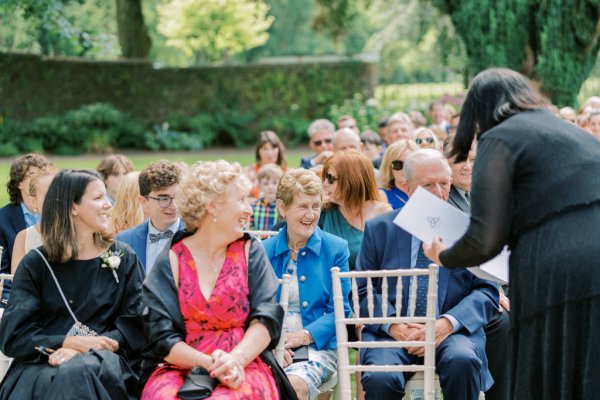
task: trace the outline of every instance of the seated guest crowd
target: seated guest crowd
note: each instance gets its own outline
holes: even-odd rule
[[[58,171],[42,155],[28,154],[13,160],[7,185],[11,203],[0,210],[0,244],[3,248],[0,273],[14,273],[13,285],[5,287],[0,333],[0,351],[14,360],[0,387],[0,398],[61,399],[187,399],[194,387],[207,391],[212,399],[322,399],[322,386],[335,377],[337,361],[331,266],[338,266],[342,271],[426,268],[431,262],[424,254],[420,241],[392,222],[419,186],[469,215],[471,180],[477,144],[461,163],[445,156],[451,153],[454,119],[439,102],[430,107],[433,124],[424,128],[424,115],[396,113],[380,123],[381,137],[372,131],[361,132],[353,116],[342,116],[335,125],[326,119],[315,120],[308,128],[309,146],[315,154],[302,158],[300,168],[288,169],[284,145],[274,131],[261,132],[255,149],[256,163],[246,169],[228,161],[199,162],[190,167],[163,160],[151,163],[138,173],[125,155],[106,156],[95,171],[69,169]],[[445,399],[477,399],[482,391],[488,400],[508,399],[508,300],[501,286],[462,270],[439,268],[436,330],[436,368]],[[366,399],[402,398],[409,373],[367,372],[360,378]],[[419,325],[391,324],[362,326],[356,333],[365,341],[422,340],[425,329]],[[360,350],[360,362],[367,365],[422,363],[423,347],[411,348],[367,348]],[[291,276],[286,324],[280,305],[278,279],[285,273]],[[596,117],[600,114],[591,101],[583,126],[596,136]],[[345,312],[350,315],[349,282],[342,281]],[[277,236],[257,238],[246,231],[278,230]],[[274,351],[283,334],[283,365],[278,364]],[[387,300],[396,299],[396,285],[388,286]],[[364,300],[366,288],[358,284],[358,295]],[[375,297],[382,298],[381,285],[375,285]],[[567,109],[560,114],[577,122]],[[424,312],[417,298],[417,315]]]

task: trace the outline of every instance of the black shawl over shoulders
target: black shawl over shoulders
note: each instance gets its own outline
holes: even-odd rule
[[[184,321],[179,307],[178,290],[174,280],[169,259],[169,253],[171,245],[190,235],[187,231],[175,234],[171,244],[162,251],[144,283],[142,293],[142,301],[147,308],[145,312],[145,324],[147,343],[143,351],[144,362],[142,378],[140,384],[144,386],[150,374],[155,370],[157,364],[162,362],[177,342],[185,340],[186,334]],[[247,325],[254,319],[258,319],[267,329],[271,338],[269,346],[260,356],[270,367],[275,378],[282,399],[296,399],[295,393],[282,369],[276,361],[271,350],[277,345],[280,336],[283,317],[283,310],[275,301],[275,297],[278,286],[278,282],[271,265],[260,242],[247,234],[243,239],[251,241],[248,264],[248,279],[250,310]]]

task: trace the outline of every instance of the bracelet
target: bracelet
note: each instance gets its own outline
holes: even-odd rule
[[[314,340],[311,334],[307,329],[303,329],[304,333],[308,336],[309,340],[309,344],[315,343],[314,342]]]

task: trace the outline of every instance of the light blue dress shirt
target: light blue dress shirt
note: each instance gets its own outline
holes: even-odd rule
[[[160,253],[171,240],[171,238],[163,238],[154,243],[151,243],[150,238],[150,234],[158,234],[162,231],[158,231],[152,224],[150,220],[148,220],[148,234],[146,240],[146,274],[148,274],[153,266],[159,253]],[[180,219],[178,218],[176,222],[167,228],[167,229],[172,231],[174,233],[178,232],[180,224]]]
[[[20,203],[21,208],[23,212],[25,221],[27,227],[30,227],[40,222],[41,216],[41,215],[36,213],[32,213],[25,205],[24,203]]]

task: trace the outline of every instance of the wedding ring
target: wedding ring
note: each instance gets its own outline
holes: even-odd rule
[[[65,361],[64,357],[61,357],[59,360],[60,364],[61,363]]]

